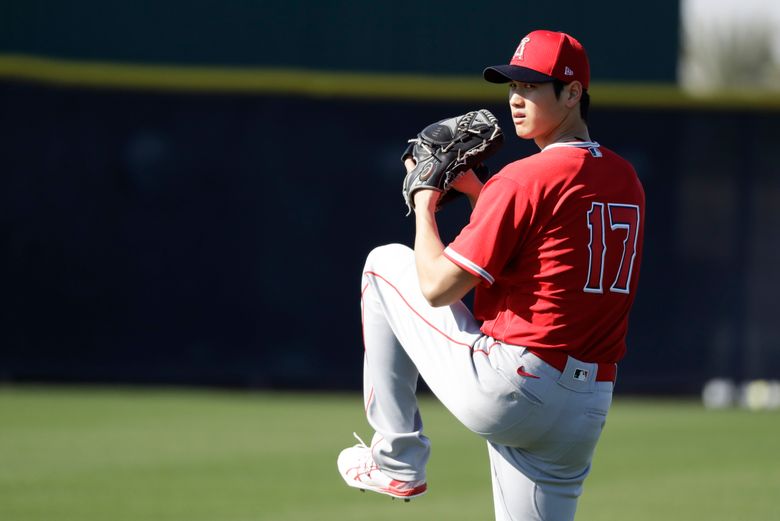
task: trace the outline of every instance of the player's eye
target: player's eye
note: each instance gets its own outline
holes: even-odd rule
[[[514,81],[509,83],[509,87],[511,91],[523,90],[524,91],[532,90],[536,89],[537,85],[532,83],[523,83]]]

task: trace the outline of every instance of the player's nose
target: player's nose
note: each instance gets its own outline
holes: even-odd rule
[[[520,94],[515,91],[511,91],[509,97],[509,102],[510,106],[515,107],[522,107],[524,104],[524,98]]]

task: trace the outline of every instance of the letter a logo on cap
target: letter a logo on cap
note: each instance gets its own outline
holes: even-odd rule
[[[526,37],[521,40],[521,41],[515,53],[515,57],[516,56],[518,60],[524,60],[524,53],[526,44],[530,42],[530,38]]]

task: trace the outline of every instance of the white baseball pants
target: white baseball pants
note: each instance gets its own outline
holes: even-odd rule
[[[368,255],[362,278],[362,311],[365,352],[364,379],[364,400],[368,422],[375,431],[371,446],[375,461],[387,475],[404,481],[424,479],[431,443],[424,433],[415,393],[419,374],[446,408],[469,429],[487,439],[490,459],[496,521],[571,521],[611,402],[613,382],[595,382],[596,366],[571,359],[562,373],[521,347],[504,344],[482,334],[469,309],[461,302],[446,307],[432,308],[419,290],[413,251],[404,245],[393,244],[377,248]],[[583,381],[581,370],[575,375],[574,365],[588,369],[588,375]]]

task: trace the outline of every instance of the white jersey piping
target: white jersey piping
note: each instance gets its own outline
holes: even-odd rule
[[[541,152],[554,148],[565,147],[588,148],[596,148],[601,147],[599,143],[591,141],[580,141],[576,142],[569,142],[553,143],[543,148]]]
[[[452,249],[449,246],[445,248],[445,254],[450,257],[455,261],[462,264],[481,276],[484,279],[491,285],[495,282],[494,277],[484,269],[472,261]]]

